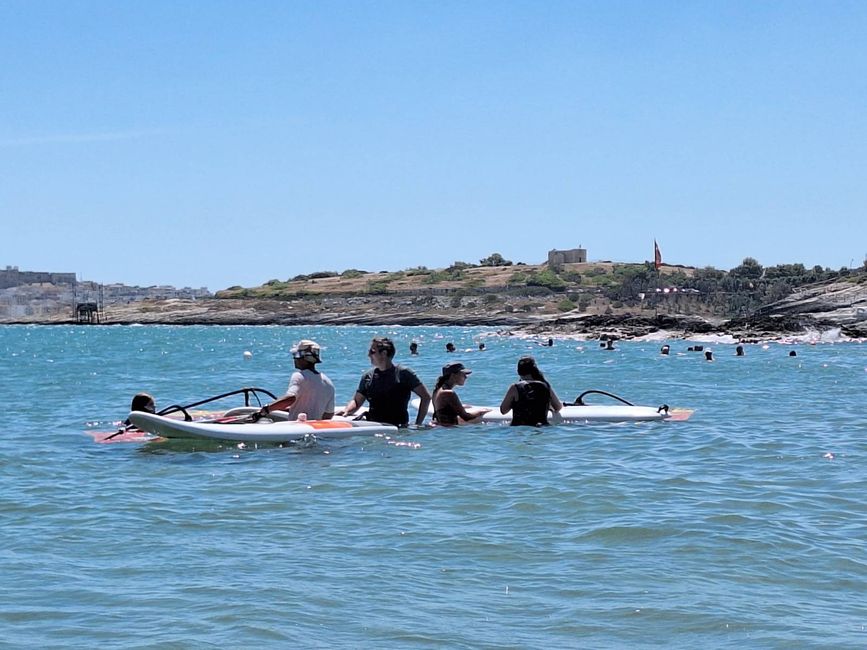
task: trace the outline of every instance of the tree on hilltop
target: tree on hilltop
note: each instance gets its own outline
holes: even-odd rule
[[[747,279],[758,279],[762,277],[764,269],[760,263],[755,259],[751,257],[746,257],[740,265],[730,270],[731,276]]]
[[[512,266],[512,261],[506,259],[499,253],[493,253],[487,257],[480,260],[480,264],[483,266]]]

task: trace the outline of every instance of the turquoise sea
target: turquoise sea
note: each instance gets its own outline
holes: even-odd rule
[[[684,341],[670,341],[672,356],[659,356],[660,342],[619,342],[615,352],[601,350],[598,343],[556,339],[552,348],[483,328],[391,328],[4,326],[0,328],[0,394],[5,415],[0,442],[0,647],[163,648],[287,647],[324,648],[859,648],[867,646],[867,398],[867,344],[747,345],[745,358],[734,357],[734,345],[711,344],[716,361],[708,363]],[[415,430],[397,436],[283,447],[96,444],[86,431],[111,430],[136,391],[149,390],[160,405],[189,402],[248,384],[283,392],[293,365],[286,350],[300,338],[314,338],[323,345],[323,370],[335,381],[339,404],[348,401],[367,362],[366,347],[373,334],[394,336],[402,361],[432,385],[443,362],[461,360],[474,371],[461,393],[466,403],[499,404],[521,355],[533,354],[563,400],[589,388],[608,389],[636,403],[696,408],[689,422],[531,429],[489,426]],[[421,342],[421,356],[408,357],[410,340]],[[446,355],[447,340],[468,351]]]

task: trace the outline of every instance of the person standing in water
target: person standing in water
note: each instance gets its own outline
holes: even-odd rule
[[[372,339],[368,354],[373,367],[363,374],[354,396],[346,405],[344,415],[351,415],[367,401],[371,404],[367,416],[368,420],[404,427],[408,426],[409,419],[408,408],[411,393],[415,393],[421,399],[415,425],[422,426],[431,402],[430,392],[411,369],[393,363],[395,348],[393,341],[385,336]]]
[[[321,349],[318,343],[310,340],[302,340],[291,349],[295,370],[291,376],[286,394],[279,399],[262,407],[259,412],[259,416],[266,416],[276,410],[288,412],[288,420],[292,421],[297,420],[299,415],[305,413],[308,420],[332,419],[335,409],[335,389],[330,379],[316,369],[316,364],[321,363]]]
[[[444,365],[442,372],[435,385],[432,401],[434,408],[433,420],[439,425],[452,426],[464,423],[472,423],[479,422],[484,414],[491,410],[486,408],[476,408],[466,409],[455,391],[455,387],[464,385],[471,371],[459,362]]]
[[[564,406],[536,364],[535,359],[529,355],[518,360],[517,370],[520,380],[510,386],[500,406],[500,410],[502,414],[512,411],[512,426],[524,425],[535,426],[543,426],[548,424],[548,416],[549,410],[558,413]]]

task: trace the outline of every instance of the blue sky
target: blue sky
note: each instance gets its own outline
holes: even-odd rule
[[[500,253],[516,262],[541,263],[551,248],[586,247],[591,260],[642,261],[651,258],[656,237],[666,262],[730,269],[748,255],[767,265],[792,262],[836,268],[863,263],[867,241],[867,2],[474,2],[470,1],[148,2],[1,0],[0,5],[0,266],[79,273],[81,279],[144,285],[249,286],[319,270],[398,270],[420,265],[434,268]]]

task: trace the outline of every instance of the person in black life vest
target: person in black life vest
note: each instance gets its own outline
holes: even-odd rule
[[[484,414],[491,409],[485,408],[465,408],[454,389],[465,384],[468,376],[472,372],[459,362],[444,365],[434,388],[433,395],[434,414],[432,419],[439,425],[452,426],[462,423],[472,423],[479,422]]]
[[[518,360],[517,369],[520,380],[510,386],[500,406],[500,412],[504,414],[512,410],[512,425],[544,426],[548,424],[548,410],[558,413],[564,406],[537,366],[534,358],[529,355]]]
[[[363,374],[354,396],[346,405],[344,415],[351,415],[368,400],[370,406],[366,419],[377,422],[392,424],[399,427],[407,427],[409,422],[408,407],[411,393],[414,393],[421,399],[415,425],[422,426],[431,402],[431,394],[415,373],[409,368],[394,364],[395,346],[390,338],[380,337],[372,339],[368,354],[373,367]]]

